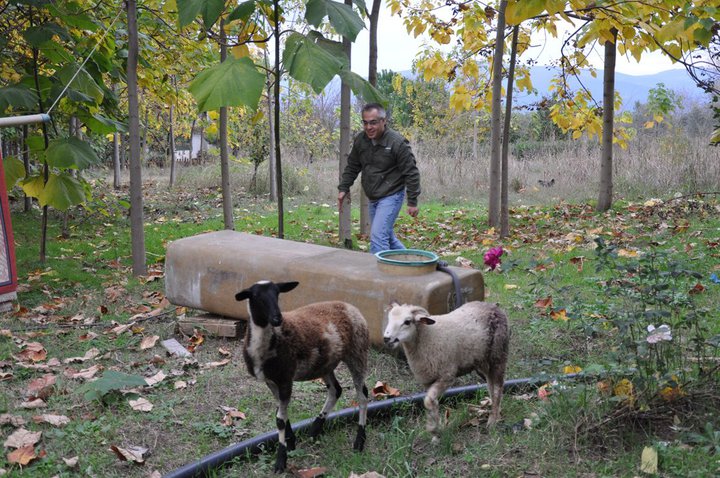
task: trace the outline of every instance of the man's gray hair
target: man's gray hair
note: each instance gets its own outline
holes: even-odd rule
[[[378,112],[378,116],[381,120],[386,118],[386,112],[384,108],[381,104],[377,103],[369,103],[365,105],[364,105],[362,109],[362,113],[368,112],[372,110],[376,110]]]

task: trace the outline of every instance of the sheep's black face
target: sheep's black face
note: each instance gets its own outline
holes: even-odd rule
[[[260,327],[266,327],[268,324],[274,327],[279,327],[282,323],[282,316],[279,305],[279,294],[293,289],[299,284],[296,282],[278,283],[278,284],[268,281],[261,281],[246,289],[236,294],[236,300],[241,301],[247,299],[249,300],[249,308],[252,320],[254,324]]]

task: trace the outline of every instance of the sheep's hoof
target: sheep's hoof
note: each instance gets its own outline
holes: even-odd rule
[[[355,441],[353,447],[355,451],[363,451],[365,445],[366,437],[365,426],[358,426],[358,429]]]
[[[274,472],[277,474],[282,473],[285,471],[287,459],[287,450],[285,445],[280,444],[278,449],[275,466],[274,467]]]
[[[322,432],[325,421],[325,418],[317,417],[312,424],[308,435],[312,438],[318,437]]]

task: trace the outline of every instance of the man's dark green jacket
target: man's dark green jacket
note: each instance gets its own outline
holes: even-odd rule
[[[406,188],[408,206],[416,207],[418,197],[420,193],[420,176],[413,153],[407,140],[396,131],[386,128],[382,137],[374,145],[364,132],[357,135],[348,158],[348,163],[342,175],[338,189],[342,192],[348,192],[360,172],[362,172],[361,184],[365,193],[370,200],[376,200],[396,193]]]

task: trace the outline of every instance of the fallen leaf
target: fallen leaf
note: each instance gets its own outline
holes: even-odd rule
[[[181,380],[174,382],[174,389],[177,390],[187,388],[188,385],[187,382]]]
[[[78,465],[79,459],[78,455],[70,458],[63,458],[63,460],[66,466],[70,468],[74,468]]]
[[[91,367],[77,371],[67,368],[63,373],[65,377],[73,379],[82,379],[87,380],[94,377],[97,372],[102,371],[103,367],[97,364]]]
[[[570,258],[570,263],[576,265],[578,272],[582,272],[583,268],[584,260],[585,260],[584,256],[576,256],[578,257],[574,257]]]
[[[88,332],[88,333],[81,335],[78,338],[78,340],[83,341],[88,341],[98,337],[98,334],[97,334],[93,332]]]
[[[19,428],[12,433],[6,440],[4,443],[4,448],[21,448],[29,445],[33,446],[40,441],[43,432],[33,432],[23,428]]]
[[[57,427],[62,427],[70,423],[70,419],[66,416],[62,415],[46,414],[38,415],[32,418],[35,423],[47,423]]]
[[[44,361],[47,357],[47,352],[42,344],[37,342],[33,342],[29,343],[26,343],[22,351],[17,354],[23,360],[28,360],[33,362]]]
[[[691,295],[699,294],[704,292],[705,288],[702,284],[698,283],[690,289],[688,293]]]
[[[29,382],[25,395],[27,398],[39,398],[46,400],[52,393],[54,389],[56,378],[54,374],[46,374]]]
[[[548,297],[536,300],[534,304],[534,306],[540,308],[544,308],[551,307],[553,303],[552,300],[552,296],[548,296]]]
[[[560,310],[555,310],[551,311],[550,316],[553,320],[560,321],[568,321],[569,317],[567,316],[566,311],[565,309],[558,309]]]
[[[148,336],[143,338],[140,345],[140,350],[146,350],[151,348],[155,346],[160,337],[156,335],[152,335],[154,336]]]
[[[658,470],[658,456],[657,452],[654,448],[650,447],[644,447],[641,456],[641,464],[640,468],[642,472],[649,474],[657,474]]]
[[[0,426],[9,425],[16,427],[20,427],[24,425],[25,421],[23,417],[17,415],[13,415],[5,413],[0,414]]]
[[[72,357],[64,359],[62,362],[66,364],[75,363],[80,363],[96,358],[100,353],[98,348],[93,347],[87,351],[82,357]]]
[[[147,378],[145,378],[146,381],[148,386],[152,386],[158,383],[159,383],[166,378],[166,374],[161,370],[154,375],[154,376]]]
[[[324,475],[327,470],[325,467],[317,467],[313,468],[300,470],[298,470],[294,473],[300,478],[314,478],[319,477]]]
[[[195,329],[194,330],[193,336],[190,337],[189,342],[187,349],[192,353],[204,342],[204,336],[199,330]]]
[[[150,412],[153,408],[153,404],[144,398],[140,398],[136,400],[129,400],[128,402],[133,410],[137,411]]]
[[[225,413],[222,420],[222,424],[226,426],[231,426],[235,419],[246,420],[246,414],[233,407],[223,406],[218,407]]]
[[[124,448],[112,445],[109,450],[113,452],[120,460],[125,461],[130,461],[141,464],[145,462],[146,455],[150,449],[146,448],[137,446],[131,446]]]
[[[505,284],[504,287],[507,290],[513,290],[518,288],[519,287],[515,284]]]
[[[221,346],[218,350],[219,353],[224,356],[229,357],[233,354],[228,350],[222,347]]]
[[[400,390],[389,386],[381,381],[377,381],[375,385],[372,390],[372,394],[373,398],[379,400],[384,398],[400,396]]]
[[[566,374],[573,374],[578,373],[582,371],[582,368],[578,366],[574,365],[563,366],[563,373]]]
[[[47,407],[47,405],[45,401],[41,399],[37,398],[39,399],[30,400],[32,401],[23,402],[18,406],[21,408],[28,409],[43,408]]]
[[[230,362],[231,358],[228,358],[223,360],[214,362],[210,362],[203,364],[202,368],[215,368],[220,367],[226,365]]]
[[[34,459],[38,458],[33,445],[29,445],[19,448],[9,453],[6,458],[10,464],[16,464],[21,466],[25,466],[29,464]]]
[[[0,381],[4,381],[11,380],[14,376],[15,375],[11,372],[0,372]]]

